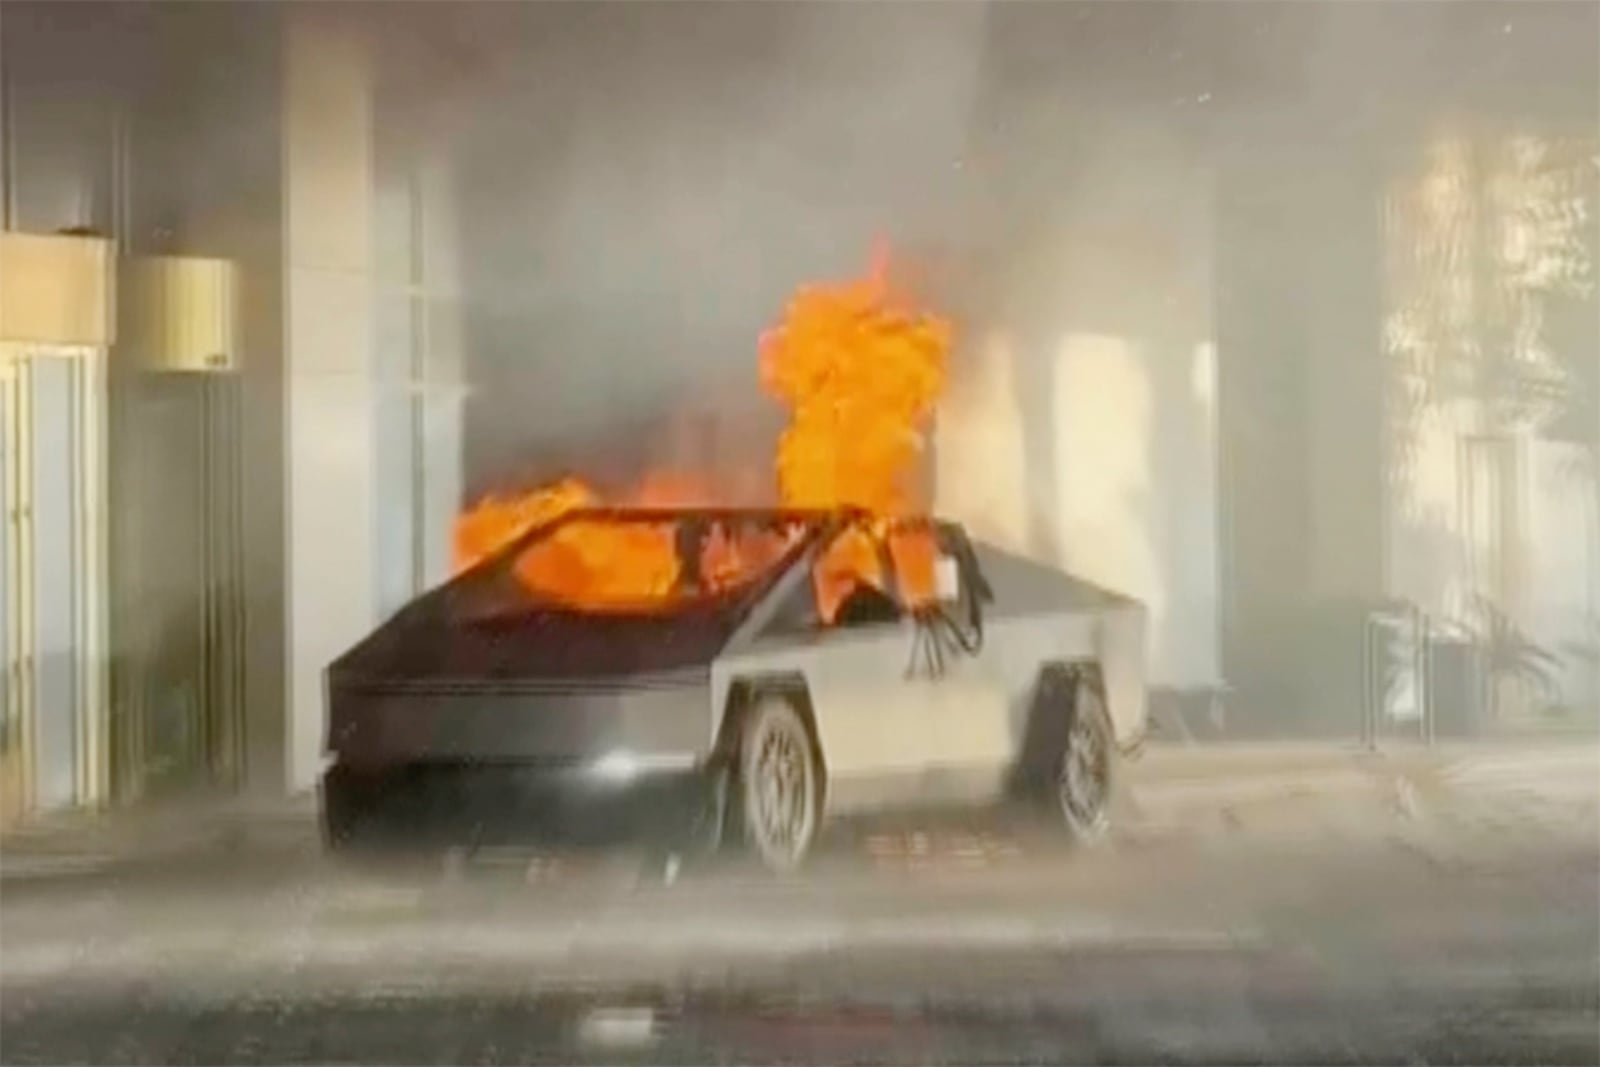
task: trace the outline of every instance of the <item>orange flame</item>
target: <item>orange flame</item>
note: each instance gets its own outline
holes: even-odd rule
[[[884,515],[904,514],[914,505],[914,488],[908,484],[923,446],[923,431],[944,385],[952,332],[948,321],[916,309],[892,291],[886,255],[879,253],[868,276],[845,283],[803,288],[790,303],[782,323],[761,340],[760,365],[763,386],[792,409],[791,423],[779,442],[777,465],[780,494],[786,504],[805,507],[855,506]],[[883,590],[880,556],[868,538],[840,537],[815,570],[817,603],[824,622],[831,622],[849,591],[861,583]],[[894,561],[903,599],[913,603],[930,600],[935,592],[931,562],[937,551],[930,532],[906,530],[892,539],[903,546]],[[902,560],[928,564],[904,570]]]
[[[931,529],[922,525],[893,529],[886,537],[891,560],[900,584],[901,597],[910,606],[915,607],[933,603],[937,596],[937,581],[936,564],[939,557],[938,545]]]
[[[879,253],[866,276],[846,282],[803,287],[791,300],[780,323],[760,339],[760,377],[765,390],[790,408],[791,420],[779,443],[775,465],[779,499],[787,506],[802,508],[855,507],[886,516],[903,516],[923,504],[911,482],[923,445],[923,433],[943,387],[952,334],[949,322],[913,306],[890,286],[887,255]],[[684,574],[674,523],[619,523],[578,520],[567,523],[526,550],[513,565],[520,582],[543,597],[588,608],[670,604]],[[937,546],[926,527],[895,528],[877,522],[839,536],[813,570],[822,620],[831,623],[848,594],[862,584],[885,590],[880,547],[886,540],[902,598],[911,603],[932,599]],[[466,569],[533,527],[573,509],[600,503],[598,494],[581,481],[568,479],[517,497],[489,496],[457,518],[454,535],[456,569]],[[714,527],[699,550],[700,588],[713,591],[729,588],[770,566],[793,544],[796,531],[781,533],[726,529]],[[623,498],[635,507],[685,507],[717,503],[707,486],[679,475],[658,472]]]
[[[791,423],[779,442],[777,467],[780,495],[785,504],[803,507],[853,506],[885,514],[904,513],[913,501],[908,481],[923,445],[922,432],[943,388],[951,335],[949,324],[898,299],[889,287],[887,258],[880,254],[867,276],[847,283],[804,287],[789,304],[782,323],[763,337],[759,351],[762,386],[791,408]]]
[[[813,577],[818,615],[824,623],[832,623],[849,595],[864,585],[884,592],[885,582],[879,552],[879,541],[867,527],[853,526],[841,533],[818,559],[813,571]]]
[[[768,530],[741,531],[730,535],[724,526],[718,525],[712,529],[701,552],[700,569],[702,581],[709,590],[719,591],[734,587],[751,575],[760,573],[775,564],[794,543],[799,532],[797,528],[784,533]]]
[[[569,521],[522,552],[513,569],[524,586],[554,600],[581,606],[618,607],[664,601],[674,592],[682,566],[676,552],[674,523],[611,523],[581,519]]]
[[[578,479],[571,477],[512,498],[491,494],[456,518],[453,531],[453,562],[456,573],[466,570],[535,526],[549,522],[568,511],[598,503],[599,497],[590,487]]]

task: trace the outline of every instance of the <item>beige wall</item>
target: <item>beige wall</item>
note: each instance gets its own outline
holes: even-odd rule
[[[985,233],[1032,232],[990,268],[987,300],[966,320],[949,392],[938,413],[935,449],[936,509],[965,523],[978,535],[1143,601],[1149,609],[1149,678],[1154,685],[1204,688],[1218,681],[1215,349],[1209,276],[1211,176],[1202,163],[1186,155],[1179,124],[1137,111],[1119,127],[1085,130],[1072,140],[1071,198],[1041,194],[1042,218],[1029,219],[1030,195],[996,199],[980,210]],[[1019,134],[1050,145],[1049,115],[1010,103],[1002,110]],[[978,163],[994,167],[1020,145],[1008,139]]]

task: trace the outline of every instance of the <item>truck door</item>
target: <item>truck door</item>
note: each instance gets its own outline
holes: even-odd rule
[[[995,658],[985,639],[982,614],[986,592],[972,560],[963,561],[941,542],[931,597],[925,593],[913,607],[917,636],[912,666],[913,676],[928,680],[931,744],[927,776],[930,791],[940,799],[977,799],[995,795],[1002,789],[1014,747],[1005,686]]]

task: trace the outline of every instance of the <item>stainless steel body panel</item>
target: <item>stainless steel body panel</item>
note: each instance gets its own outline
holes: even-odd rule
[[[807,690],[828,777],[827,808],[834,813],[890,798],[881,796],[886,780],[899,780],[905,800],[929,793],[933,779],[976,763],[958,746],[962,734],[975,734],[985,722],[1003,729],[1003,718],[962,709],[962,696],[973,698],[971,665],[956,663],[945,677],[907,676],[907,664],[916,634],[910,621],[758,639],[745,648],[720,659],[712,672],[723,693],[735,679],[802,678]]]
[[[1143,735],[1146,723],[1146,609],[1139,602],[1070,577],[1055,569],[982,544],[977,553],[981,567],[994,592],[994,601],[987,612],[985,656],[998,657],[1014,700],[1021,686],[1031,687],[1038,670],[1048,663],[1091,664],[1098,666],[1104,685],[1108,712],[1116,739],[1126,747]]]
[[[1144,613],[1141,605],[984,545],[978,557],[995,595],[985,612],[984,641],[976,655],[951,651],[939,675],[910,671],[917,626],[911,621],[825,628],[798,633],[746,636],[719,657],[712,667],[712,729],[715,733],[732,687],[737,681],[782,678],[802,679],[809,697],[828,779],[826,807],[830,813],[922,800],[976,799],[1000,793],[1021,756],[1039,677],[1048,665],[1097,665],[1103,676],[1113,730],[1119,743],[1130,744],[1143,732],[1145,717],[1143,654]]]

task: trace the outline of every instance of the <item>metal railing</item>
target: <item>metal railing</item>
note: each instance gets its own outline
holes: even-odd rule
[[[1432,647],[1434,628],[1431,618],[1417,604],[1405,603],[1369,611],[1365,616],[1362,629],[1362,665],[1363,673],[1361,739],[1363,746],[1374,749],[1387,737],[1394,736],[1384,729],[1397,719],[1390,706],[1390,696],[1396,686],[1409,676],[1416,710],[1416,739],[1431,745],[1435,738],[1435,709]]]

